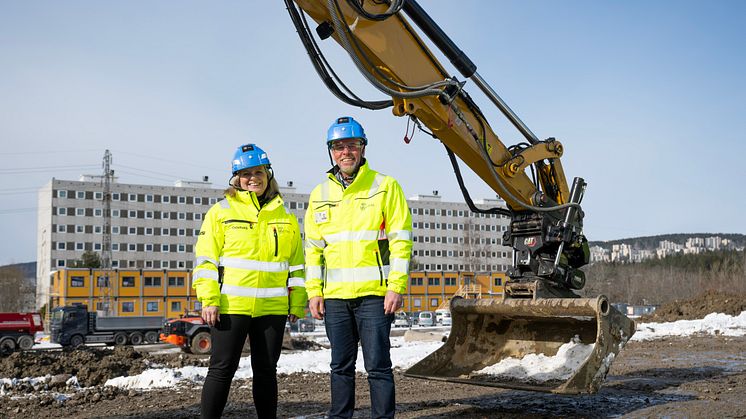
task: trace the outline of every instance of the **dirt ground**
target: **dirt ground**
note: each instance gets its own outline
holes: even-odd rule
[[[429,381],[404,377],[401,371],[396,371],[397,399],[397,416],[403,418],[550,418],[561,417],[594,418],[614,417],[633,418],[665,417],[730,418],[746,417],[746,337],[700,336],[628,343],[613,365],[604,386],[594,395],[565,396]],[[133,418],[191,418],[199,416],[200,386],[192,386],[150,391],[126,390],[101,386],[108,378],[137,374],[152,365],[175,367],[204,364],[207,358],[180,354],[156,355],[126,347],[111,351],[91,348],[81,351],[31,351],[0,358],[0,377],[12,378],[52,376],[37,383],[2,389],[0,381],[0,418],[94,418],[98,417]],[[322,417],[329,404],[329,380],[327,374],[294,374],[279,376],[280,398],[279,417]],[[695,300],[660,307],[661,316],[680,311],[679,317],[701,318],[706,314],[746,304],[744,297],[708,293]],[[224,418],[254,417],[250,380],[235,380]],[[369,402],[365,377],[359,374],[356,417],[370,417]],[[74,375],[83,389],[74,391],[67,381]],[[61,392],[72,396],[65,401],[57,397]]]

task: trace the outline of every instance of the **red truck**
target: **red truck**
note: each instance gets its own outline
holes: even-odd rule
[[[40,313],[23,313],[17,312],[15,313],[0,313],[0,352],[11,352],[18,348],[25,350],[31,349],[34,344],[34,333],[43,331],[43,325]]]

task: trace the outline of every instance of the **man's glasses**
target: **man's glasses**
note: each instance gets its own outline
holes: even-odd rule
[[[358,151],[363,148],[363,143],[361,142],[350,142],[348,143],[336,143],[332,144],[330,148],[334,151],[337,152],[341,152],[347,149],[351,151]]]

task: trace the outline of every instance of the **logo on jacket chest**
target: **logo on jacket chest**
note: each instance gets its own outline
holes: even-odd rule
[[[366,210],[375,206],[376,205],[370,202],[361,202],[359,205],[359,209],[362,213],[363,212]]]

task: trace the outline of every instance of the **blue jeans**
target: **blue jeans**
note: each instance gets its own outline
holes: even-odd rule
[[[367,372],[371,401],[371,418],[393,418],[395,411],[395,388],[390,355],[390,344],[389,335],[394,315],[385,315],[383,305],[384,297],[370,296],[347,300],[325,299],[325,322],[326,332],[331,345],[331,408],[329,412],[329,418],[352,418],[355,405],[355,366],[358,350],[358,342],[361,343],[365,368]]]

